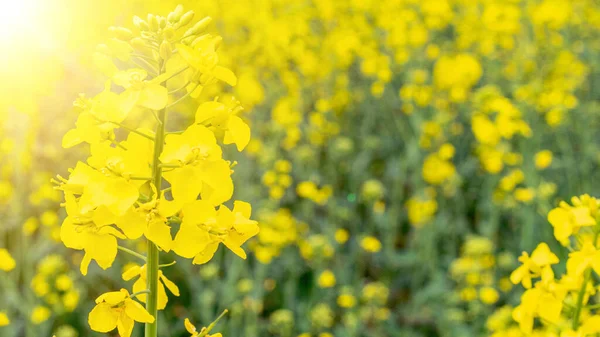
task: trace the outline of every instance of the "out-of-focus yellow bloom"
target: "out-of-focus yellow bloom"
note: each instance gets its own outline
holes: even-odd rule
[[[36,306],[31,313],[30,318],[31,322],[35,324],[40,324],[44,322],[50,318],[51,314],[52,314],[49,308],[42,306]]]
[[[489,287],[485,287],[479,290],[479,296],[482,302],[486,304],[493,304],[497,302],[499,298],[499,294],[498,293],[494,288]]]
[[[356,299],[353,295],[349,294],[342,294],[338,296],[337,301],[338,305],[343,308],[350,308],[354,307],[356,303]]]
[[[335,239],[339,244],[343,244],[348,241],[349,237],[350,236],[348,231],[347,230],[342,228],[337,228],[335,234]]]
[[[0,311],[0,327],[6,326],[10,324],[10,321],[6,313],[2,311]]]
[[[3,248],[0,248],[0,270],[6,271],[10,271],[16,267],[16,262],[7,250]]]
[[[319,275],[318,282],[319,287],[324,288],[330,288],[336,285],[336,279],[334,273],[330,270],[325,270]]]
[[[535,164],[536,168],[541,170],[546,168],[550,166],[552,162],[553,156],[551,151],[547,150],[542,150],[544,151],[537,152],[535,155]]]
[[[381,243],[376,237],[372,236],[366,236],[361,240],[360,244],[363,249],[364,250],[371,253],[376,253],[380,251],[381,249]]]

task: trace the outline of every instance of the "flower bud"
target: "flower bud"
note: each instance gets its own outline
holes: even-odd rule
[[[174,11],[170,13],[167,17],[168,22],[172,24],[174,24],[178,22],[181,18],[183,14],[183,7],[180,3],[175,9]]]
[[[179,27],[185,26],[186,25],[190,23],[193,19],[195,14],[193,10],[192,12],[191,10],[187,12],[181,17],[181,18],[179,22]]]
[[[213,44],[214,42],[214,47],[215,51],[219,48],[223,40],[224,39],[220,36],[216,36],[214,39]]]
[[[133,24],[138,28],[141,30],[148,30],[149,28],[148,24],[144,20],[137,16],[134,16],[133,19]]]
[[[160,56],[159,52],[153,49],[152,51],[153,57],[156,61],[157,60],[161,57]]]
[[[159,48],[159,52],[160,56],[163,60],[167,60],[172,54],[172,47],[170,43],[166,40],[165,41],[164,39]]]
[[[149,27],[149,30],[154,32],[158,30],[159,26],[158,20],[156,16],[152,14],[148,14],[147,19]]]
[[[163,35],[166,39],[170,39],[174,37],[175,35],[175,31],[172,26],[171,28],[170,26],[168,27],[166,27],[163,31]]]
[[[147,46],[144,40],[138,37],[135,38],[133,38],[130,42],[131,46],[135,49],[140,49]]]
[[[133,38],[133,34],[129,29],[122,27],[118,27],[112,26],[108,28],[110,29],[109,30],[113,35],[116,38],[123,41],[128,41],[132,39]]]
[[[210,34],[204,34],[200,36],[199,36],[192,41],[194,42],[191,42],[191,46],[194,47],[198,46],[200,44],[205,41],[212,39],[214,37]]]
[[[166,27],[167,23],[166,19],[163,17],[159,17],[158,20],[160,29],[164,29]]]
[[[185,32],[184,37],[185,37],[198,34],[205,30],[212,21],[212,17],[205,17],[196,23],[193,27],[189,29]]]

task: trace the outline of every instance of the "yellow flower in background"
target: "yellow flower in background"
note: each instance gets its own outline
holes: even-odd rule
[[[129,292],[122,288],[120,291],[110,292],[103,294],[96,299],[96,305],[89,314],[88,321],[92,330],[104,333],[111,331],[117,328],[120,336],[125,337],[130,337],[134,326],[134,322],[149,323],[154,322],[155,318],[150,315],[142,305],[130,298]]]
[[[356,304],[356,299],[353,295],[349,294],[340,294],[337,299],[337,303],[340,307],[345,308],[351,308],[355,306]]]
[[[16,262],[7,250],[3,248],[0,248],[0,270],[6,271],[10,271],[16,267]]]
[[[340,228],[336,230],[335,235],[335,239],[339,244],[343,244],[348,241],[348,240],[350,236],[349,232],[347,230]]]
[[[44,322],[49,319],[52,313],[49,308],[42,306],[37,306],[33,308],[33,310],[30,315],[30,319],[32,323],[36,324],[40,324]]]
[[[336,279],[334,273],[330,270],[325,270],[319,275],[318,282],[319,287],[324,288],[330,288],[336,285]]]
[[[366,236],[361,240],[360,244],[363,249],[364,250],[371,253],[376,253],[380,251],[381,249],[381,243],[376,237],[372,236]]]
[[[548,150],[542,150],[544,151],[537,152],[534,159],[536,168],[541,170],[547,168],[551,165],[553,158],[552,152]]]
[[[479,292],[479,296],[482,302],[486,304],[492,304],[496,303],[499,299],[499,295],[497,291],[493,288],[489,287],[482,287]]]
[[[408,211],[408,217],[410,224],[418,228],[421,227],[433,219],[437,211],[437,201],[433,199],[422,199],[418,197],[411,197],[406,203],[406,207]]]
[[[0,327],[6,326],[10,324],[10,321],[6,313],[2,311],[0,311]]]

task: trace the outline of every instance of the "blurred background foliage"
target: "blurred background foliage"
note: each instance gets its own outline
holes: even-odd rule
[[[225,336],[401,336],[521,336],[510,319],[511,307],[521,295],[508,279],[522,250],[530,251],[541,241],[554,242],[553,251],[560,252],[545,216],[561,199],[584,193],[598,195],[599,138],[600,4],[593,0],[315,0],[183,1],[185,8],[215,18],[212,31],[224,37],[220,52],[222,62],[239,76],[236,88],[217,88],[202,95],[204,100],[226,90],[246,107],[243,117],[254,130],[246,155],[230,154],[241,163],[235,173],[237,199],[252,201],[262,232],[247,245],[252,252],[246,261],[220,250],[215,261],[199,267],[183,263],[170,267],[169,275],[182,292],[162,314],[160,336],[186,336],[182,319],[208,323],[226,307],[232,312],[217,326]],[[130,260],[125,256],[107,273],[94,266],[84,279],[76,269],[82,255],[64,248],[58,235],[64,212],[60,207],[61,197],[49,182],[54,171],[65,175],[77,153],[61,149],[61,137],[77,117],[71,104],[80,92],[97,93],[103,82],[92,58],[97,44],[110,39],[109,25],[132,27],[131,16],[170,12],[180,1],[28,1],[3,4],[0,26],[1,60],[0,105],[0,210],[2,218],[0,247],[7,248],[16,260],[16,268],[6,273],[0,269],[0,309],[11,316],[11,325],[0,328],[0,336],[90,336],[86,314],[99,294],[122,285],[121,274]],[[192,102],[175,113],[171,123],[185,125],[193,116]]]

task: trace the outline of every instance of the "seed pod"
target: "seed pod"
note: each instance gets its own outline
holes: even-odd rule
[[[196,23],[193,27],[189,29],[185,32],[184,37],[190,36],[192,35],[196,35],[204,31],[212,21],[212,17],[205,17]]]
[[[169,59],[172,54],[172,47],[170,43],[166,40],[165,41],[164,39],[159,48],[159,52],[160,56],[163,60],[165,60]]]
[[[159,26],[158,19],[152,14],[148,14],[148,15],[147,19],[150,31],[152,31],[154,32],[158,30]]]
[[[194,11],[190,10],[191,11],[186,12],[181,18],[178,25],[180,27],[182,27],[190,23],[193,19],[195,14]]]
[[[133,19],[133,23],[138,29],[143,30],[148,30],[149,28],[149,27],[146,21],[137,16],[134,16]]]
[[[116,38],[123,41],[128,41],[132,39],[133,38],[133,34],[129,29],[122,27],[116,27],[112,26],[108,28],[110,29],[109,30],[113,35]]]

